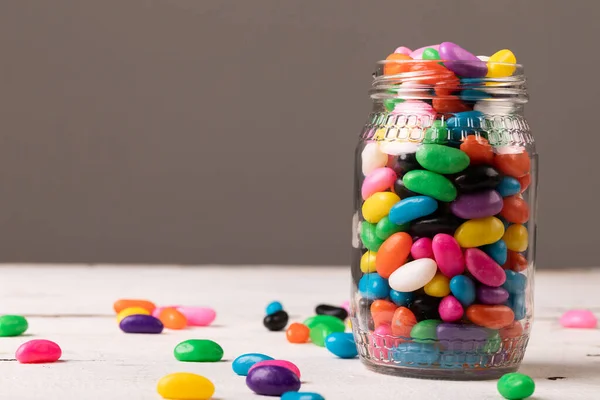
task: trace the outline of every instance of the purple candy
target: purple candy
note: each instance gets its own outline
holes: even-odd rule
[[[438,340],[450,343],[442,343],[448,350],[463,351],[470,351],[478,349],[484,346],[491,332],[485,328],[472,325],[466,325],[455,323],[441,323],[436,328]]]
[[[461,218],[466,219],[483,218],[499,214],[503,207],[503,200],[500,194],[494,190],[488,190],[479,192],[460,195],[450,206],[452,213]]]
[[[454,43],[450,42],[444,42],[440,44],[439,49],[440,58],[444,60],[444,66],[458,75],[464,77],[478,78],[486,76],[488,69],[486,63],[480,60],[476,56]]]
[[[507,290],[501,287],[491,287],[483,285],[477,288],[477,298],[480,303],[485,304],[491,305],[500,304],[504,304],[508,300],[509,294]]]
[[[265,366],[259,366],[251,370],[246,377],[246,384],[251,390],[260,395],[277,396],[281,396],[283,393],[291,391],[296,392],[300,389],[301,383],[297,375],[287,368],[271,365],[267,365]]]
[[[152,316],[148,315],[130,315],[121,320],[119,326],[121,330],[127,333],[136,333],[153,334],[157,334],[161,333],[164,328],[162,322],[158,319]]]

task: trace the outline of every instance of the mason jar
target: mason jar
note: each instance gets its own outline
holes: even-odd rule
[[[524,115],[524,106],[528,99],[522,65],[471,61],[417,60],[391,60],[379,61],[370,93],[374,105],[360,136],[356,152],[354,197],[351,317],[352,327],[361,360],[370,370],[402,376],[445,379],[492,379],[517,370],[523,358],[530,334],[533,312],[533,288],[535,259],[537,156],[532,135]],[[468,73],[482,65],[491,72]]]

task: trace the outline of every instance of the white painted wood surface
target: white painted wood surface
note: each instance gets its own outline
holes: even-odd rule
[[[311,345],[291,345],[282,333],[267,332],[262,325],[265,304],[276,299],[282,301],[293,321],[300,321],[313,314],[314,305],[322,302],[339,304],[349,297],[350,276],[348,269],[328,267],[209,267],[51,266],[0,266],[0,314],[21,314],[28,317],[30,328],[25,336],[0,339],[0,399],[20,400],[49,399],[112,400],[161,399],[155,390],[157,381],[166,374],[181,371],[198,373],[212,380],[216,387],[215,399],[258,399],[246,386],[243,378],[232,373],[230,361],[243,352],[263,352],[274,357],[294,361],[302,370],[303,390],[320,392],[329,400],[355,399],[466,400],[500,399],[495,381],[473,382],[432,381],[392,377],[367,371],[358,360],[343,360],[335,358],[324,349]],[[600,399],[600,330],[567,330],[560,327],[557,321],[562,312],[575,307],[589,308],[600,315],[600,270],[539,271],[536,278],[536,320],[531,341],[521,371],[532,376],[537,384],[535,400]],[[219,314],[213,326],[180,331],[167,331],[160,335],[134,335],[121,333],[115,321],[112,305],[117,298],[147,298],[160,305],[182,304],[213,306]],[[179,363],[171,353],[178,342],[191,338],[215,339],[225,349],[225,361],[218,363]],[[33,338],[44,338],[56,341],[63,349],[62,362],[43,365],[22,365],[13,360],[15,350],[22,343]],[[567,377],[561,380],[547,380],[557,376]]]

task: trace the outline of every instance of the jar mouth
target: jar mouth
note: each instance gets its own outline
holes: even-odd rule
[[[522,104],[528,102],[528,97],[524,70],[521,64],[493,62],[486,62],[479,60],[384,60],[377,62],[377,69],[373,74],[373,80],[370,95],[372,99],[391,99],[395,98],[416,99],[453,98],[460,92],[462,98],[467,100],[496,102],[501,101],[509,101]],[[454,71],[464,72],[464,75],[453,72]]]

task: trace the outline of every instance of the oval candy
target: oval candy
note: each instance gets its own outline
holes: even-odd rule
[[[134,307],[140,307],[145,309],[151,314],[154,310],[156,308],[155,304],[147,300],[135,299],[119,299],[114,303],[113,308],[117,314],[123,310],[127,308]]]
[[[473,165],[453,177],[453,182],[461,193],[471,193],[486,190],[492,190],[496,188],[501,181],[502,177],[495,168],[487,165]]]
[[[503,236],[503,240],[504,240],[506,244],[508,249],[517,252],[521,252],[525,251],[528,247],[528,241],[529,241],[527,228],[523,225],[519,224],[514,224],[509,226]]]
[[[255,364],[261,361],[269,360],[273,360],[273,358],[264,354],[258,353],[247,353],[239,356],[233,361],[232,366],[233,371],[238,375],[242,376],[246,376],[250,368]]]
[[[433,198],[440,201],[449,202],[454,200],[458,194],[452,182],[442,175],[426,170],[414,170],[409,172],[403,177],[403,181],[406,187],[410,190]]]
[[[455,238],[447,234],[440,233],[433,238],[432,245],[433,253],[438,267],[441,273],[450,278],[463,273],[465,268],[465,263],[462,250]]]
[[[481,250],[476,248],[469,248],[465,250],[465,261],[468,271],[472,274],[474,278],[485,285],[493,287],[500,287],[506,280],[506,275],[505,270],[497,264],[494,260]]]
[[[392,235],[399,232],[403,232],[407,231],[409,227],[409,223],[399,225],[389,220],[389,215],[381,219],[377,224],[375,228],[375,233],[377,237],[381,240],[386,240]]]
[[[344,332],[345,328],[344,322],[338,318],[330,315],[315,315],[304,320],[303,324],[311,329],[318,325],[324,325],[329,327],[332,332]]]
[[[496,78],[507,77],[512,76],[516,69],[516,65],[517,60],[513,52],[507,49],[503,49],[495,53],[491,56],[487,62],[487,67],[488,69],[486,77],[491,78]]]
[[[418,194],[406,188],[402,179],[400,178],[398,179],[397,179],[394,185],[394,191],[401,199],[405,199],[409,197],[417,196]]]
[[[178,344],[174,350],[174,356],[178,361],[187,362],[216,362],[222,359],[224,352],[221,346],[217,343],[211,340],[203,339],[189,339]]]
[[[289,361],[283,360],[263,360],[265,361],[260,361],[250,367],[249,372],[250,372],[255,368],[262,366],[267,366],[271,365],[278,366],[289,369],[291,371],[299,378],[301,378],[301,373],[298,367],[293,363]]]
[[[431,214],[437,210],[438,204],[436,200],[427,196],[414,196],[402,200],[395,204],[389,211],[389,220],[397,225],[404,225],[414,220]]]
[[[381,245],[377,253],[377,257],[375,262],[377,273],[382,277],[388,279],[392,273],[406,262],[412,246],[412,239],[410,235],[404,232],[400,232],[392,235]]]
[[[413,242],[411,249],[411,255],[413,259],[430,258],[434,259],[434,255],[432,247],[432,239],[424,237]]]
[[[214,385],[211,381],[204,377],[193,373],[178,372],[167,375],[160,379],[157,386],[158,393],[165,399],[194,400],[200,400],[209,399],[213,396],[215,389]]]
[[[488,255],[498,264],[502,266],[507,262],[508,254],[506,243],[502,240],[498,240],[497,242],[487,245],[481,247],[481,249]]]
[[[181,312],[176,309],[172,308],[166,308],[162,310],[158,319],[162,322],[163,326],[169,329],[177,330],[184,329],[187,325],[187,320]]]
[[[306,343],[310,336],[310,329],[306,325],[299,323],[293,323],[286,329],[286,337],[289,343]]]
[[[363,204],[362,211],[363,216],[367,222],[376,223],[388,214],[393,205],[400,201],[400,199],[394,192],[377,192],[369,197]]]
[[[408,339],[413,326],[418,322],[413,312],[409,309],[405,307],[398,307],[393,316],[392,323],[391,327],[393,335]]]
[[[384,240],[381,239],[377,236],[376,225],[368,222],[364,220],[361,225],[360,233],[360,237],[363,244],[369,251],[377,252]]]
[[[205,307],[186,306],[182,307],[177,307],[177,310],[184,315],[186,319],[189,326],[207,326],[211,324],[216,318],[216,311],[209,307]]]
[[[263,320],[263,325],[270,331],[279,331],[283,330],[286,326],[288,322],[289,318],[288,313],[282,310],[269,315],[265,316]]]
[[[463,317],[464,313],[464,309],[462,305],[458,299],[452,295],[448,295],[442,299],[439,305],[438,310],[441,319],[445,322],[454,322],[459,321]]]
[[[424,259],[415,260],[405,264],[392,273],[389,278],[389,285],[392,289],[403,292],[411,292],[419,289],[423,287],[432,280],[436,273],[437,269],[437,264],[433,259],[423,258]]]
[[[389,300],[375,300],[371,305],[370,309],[372,318],[376,329],[382,325],[391,325],[394,313],[398,306],[394,303]]]
[[[367,251],[361,256],[360,263],[360,268],[362,273],[364,274],[376,272],[376,268],[375,263],[377,252]]]
[[[354,338],[352,333],[337,332],[331,334],[326,338],[325,342],[325,346],[330,352],[338,357],[346,359],[355,357],[359,354],[355,343]]]
[[[15,354],[15,357],[18,362],[26,364],[33,363],[50,363],[55,362],[62,356],[62,351],[59,345],[49,340],[39,339],[28,341],[19,346]]]
[[[462,248],[467,248],[477,247],[493,243],[503,238],[504,232],[504,224],[498,218],[490,216],[485,218],[475,219],[467,221],[460,225],[456,231],[454,237]]]
[[[440,297],[438,298],[444,297],[450,294],[449,282],[449,278],[439,272],[424,286],[424,290],[427,295],[434,297]]]
[[[499,304],[503,304],[509,299],[509,294],[507,290],[502,287],[493,287],[482,285],[477,288],[477,299],[479,303],[484,304],[490,305]]]
[[[469,166],[469,158],[465,152],[451,147],[437,144],[424,144],[416,151],[416,158],[420,165],[427,170],[441,174],[454,174],[463,170]]]
[[[164,327],[163,323],[159,319],[154,317],[150,315],[132,315],[126,317],[120,322],[119,326],[122,331],[128,333],[156,334],[162,333]]]
[[[493,216],[499,213],[503,210],[503,199],[497,191],[493,190],[487,190],[474,193],[467,193],[459,195],[457,199],[451,204],[451,211],[457,216],[463,219],[472,219],[483,218]]]
[[[518,196],[510,196],[504,198],[503,206],[499,214],[507,221],[511,223],[520,224],[526,223],[529,219],[529,208],[526,201],[522,197]]]
[[[502,376],[497,383],[497,388],[499,392],[505,399],[512,400],[526,399],[533,395],[535,391],[535,383],[531,377],[520,373],[509,373]]]
[[[451,292],[464,307],[471,305],[475,301],[476,295],[476,291],[475,286],[472,280],[468,277],[464,275],[457,275],[452,278],[449,285]]]
[[[476,165],[485,164],[490,165],[493,163],[494,155],[493,148],[485,138],[474,135],[470,135],[464,139],[460,146],[460,150],[467,154],[470,160],[470,165]]]
[[[426,295],[419,295],[414,298],[409,307],[409,308],[413,313],[417,321],[420,321],[432,319],[440,319],[439,312],[439,305],[441,301],[441,298],[434,297]]]
[[[301,386],[300,380],[296,374],[288,369],[280,366],[267,365],[265,366],[258,367],[249,372],[246,378],[246,384],[252,391],[260,395],[273,396],[281,396],[283,393],[291,391],[298,391]]]
[[[385,298],[389,296],[390,287],[387,280],[382,277],[376,273],[369,273],[371,274],[366,274],[359,280],[358,289],[361,295],[362,296],[368,299],[376,299]]]
[[[481,326],[492,329],[500,329],[509,325],[514,321],[514,313],[512,309],[504,305],[483,305],[475,304],[468,307],[466,311],[466,315],[469,320],[475,324]]]
[[[527,152],[518,153],[496,154],[494,161],[495,166],[502,174],[517,178],[521,178],[530,172],[531,162]]]
[[[415,295],[411,292],[400,292],[395,290],[391,290],[389,296],[392,301],[392,302],[398,306],[409,306],[412,301]]]
[[[139,307],[130,307],[120,311],[117,315],[117,322],[119,323],[126,317],[132,315],[150,315],[150,313],[147,309]]]
[[[420,166],[416,159],[415,152],[411,153],[407,153],[399,154],[395,159],[393,169],[399,177],[403,176],[408,172],[416,169],[420,169]],[[398,183],[398,179],[395,184],[395,189],[404,186],[402,182]],[[395,190],[396,192],[401,198],[407,197],[409,196],[403,196]]]
[[[458,228],[464,221],[452,215],[434,215],[421,218],[412,222],[408,231],[411,235],[419,237],[433,237],[437,234],[442,233],[453,235]]]
[[[348,317],[348,312],[344,308],[326,304],[318,304],[315,309],[315,313],[318,315],[327,315],[335,317],[343,321]]]
[[[371,173],[374,169],[385,167],[388,161],[388,156],[380,151],[378,144],[375,142],[370,142],[372,143],[367,143],[361,153],[361,157],[362,173],[366,176]]]
[[[444,60],[444,64],[448,69],[452,71],[457,75],[464,77],[476,78],[485,77],[488,71],[488,68],[486,63],[480,60],[476,56],[454,43],[450,42],[442,42],[439,47],[439,53],[442,60]]]
[[[283,400],[325,400],[325,398],[321,395],[317,393],[313,392],[287,392],[282,395],[280,399]]]
[[[24,316],[16,315],[2,315],[0,318],[0,337],[11,337],[18,336],[26,332],[28,328],[28,323]]]
[[[528,266],[528,262],[526,257],[522,254],[509,250],[506,263],[503,266],[503,268],[508,269],[519,272],[526,270]]]
[[[500,182],[496,188],[496,190],[502,197],[506,197],[514,195],[521,193],[521,185],[518,179],[506,176]]]
[[[412,328],[410,334],[411,338],[417,343],[426,343],[431,342],[437,340],[437,326],[443,321],[431,319],[418,322]]]
[[[269,315],[279,311],[282,311],[283,309],[283,305],[278,301],[274,301],[270,303],[269,303],[266,308],[265,311],[266,315]]]
[[[375,193],[393,189],[397,176],[396,172],[393,169],[386,167],[377,168],[372,171],[365,178],[362,185],[361,192],[363,200],[365,200]]]

